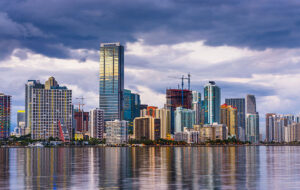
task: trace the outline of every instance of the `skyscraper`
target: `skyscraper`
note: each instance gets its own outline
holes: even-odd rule
[[[221,124],[225,124],[228,128],[229,135],[233,137],[234,135],[236,138],[237,134],[237,109],[230,105],[225,104],[221,105],[221,118],[220,122]]]
[[[170,110],[165,108],[160,108],[162,109],[156,109],[155,112],[155,117],[160,119],[160,138],[164,139],[167,138],[171,137],[171,112]]]
[[[193,126],[195,123],[195,112],[194,110],[186,109],[181,107],[177,107],[175,111],[175,131],[173,132],[183,132],[184,128],[185,127],[189,128],[193,128]]]
[[[258,113],[253,113],[255,114],[249,113],[247,113],[246,116],[246,128],[245,133],[246,141],[250,141],[252,143],[259,143],[259,117]]]
[[[245,127],[245,117],[246,119],[245,110],[245,98],[228,98],[230,99],[225,99],[225,103],[234,107],[237,108],[237,133],[239,140],[245,140],[241,137],[244,137]]]
[[[138,140],[144,140],[148,139],[152,140],[156,140],[160,139],[161,135],[160,134],[161,125],[160,127],[160,119],[149,116],[144,116],[146,117],[139,117],[134,119],[134,131],[133,129],[134,134],[134,138]]]
[[[11,115],[11,96],[0,93],[0,139],[4,139],[9,137],[10,133],[10,127],[11,121],[10,123]]]
[[[118,43],[101,43],[100,52],[100,76],[99,99],[99,106],[104,112],[104,121],[112,121],[116,119],[122,120],[123,114],[123,102],[124,80],[124,47]]]
[[[26,127],[30,129],[32,139],[47,139],[50,137],[60,137],[59,130],[59,122],[62,128],[66,129],[66,134],[72,134],[72,115],[73,111],[72,100],[72,91],[63,86],[59,86],[53,77],[50,77],[48,81],[46,81],[46,85],[41,84],[39,81],[29,80],[26,86],[26,101],[25,105],[26,115]]]
[[[218,87],[214,81],[209,81],[209,83],[205,86],[204,91],[204,104],[205,110],[205,124],[212,124],[215,122],[220,123],[220,111],[221,93],[220,88]]]
[[[248,113],[255,114],[256,112],[256,100],[254,95],[247,94],[246,97],[246,113]]]
[[[201,122],[201,111],[202,113],[201,108],[202,108],[201,103],[201,93],[200,93],[196,91],[192,91],[192,108],[195,112],[195,124],[199,125]]]
[[[257,111],[256,110],[256,100],[254,95],[248,95],[250,94],[246,95],[246,119],[245,136],[246,140],[251,142],[254,143],[259,143],[259,115]]]
[[[192,91],[184,89],[185,90],[179,89],[167,89],[166,92],[166,106],[168,109],[173,108],[174,111],[177,107],[182,107],[187,109],[191,109],[192,105],[192,101],[193,97],[192,95]]]

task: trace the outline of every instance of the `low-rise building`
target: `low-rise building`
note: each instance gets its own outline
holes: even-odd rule
[[[199,143],[199,131],[193,130],[195,129],[190,129],[185,127],[183,132],[176,132],[174,136],[175,136],[175,141],[182,141],[186,142],[190,144],[194,144],[195,142],[195,144]]]
[[[207,124],[200,128],[199,136],[200,142],[204,142],[210,140],[224,140],[228,139],[228,130],[227,126],[223,124],[214,123],[212,124]]]
[[[125,144],[128,142],[128,129],[127,131],[128,125],[128,121],[121,120],[123,121],[117,120],[113,120],[115,121],[107,121],[106,124],[106,144],[114,145]]]

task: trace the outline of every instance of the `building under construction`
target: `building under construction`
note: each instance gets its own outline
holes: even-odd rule
[[[174,111],[177,107],[182,107],[187,109],[191,109],[192,107],[192,91],[185,89],[167,89],[166,92],[166,107],[169,108],[173,108]]]

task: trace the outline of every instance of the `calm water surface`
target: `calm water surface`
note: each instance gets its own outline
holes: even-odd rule
[[[258,147],[252,146],[250,147],[150,147],[122,148],[118,147],[104,148],[0,148],[0,189],[104,189],[227,189],[273,189],[300,189],[300,147],[293,146],[271,147]]]

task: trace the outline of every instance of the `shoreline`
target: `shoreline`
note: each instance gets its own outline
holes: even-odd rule
[[[239,147],[258,146],[300,146],[300,144],[248,144],[244,145],[232,144],[228,144],[226,145],[133,145],[135,146],[127,145],[122,146],[100,145],[66,145],[52,146],[36,147],[22,146],[10,145],[6,145],[0,146],[0,148],[109,148],[116,147],[133,148],[137,147],[139,148],[158,147]]]

